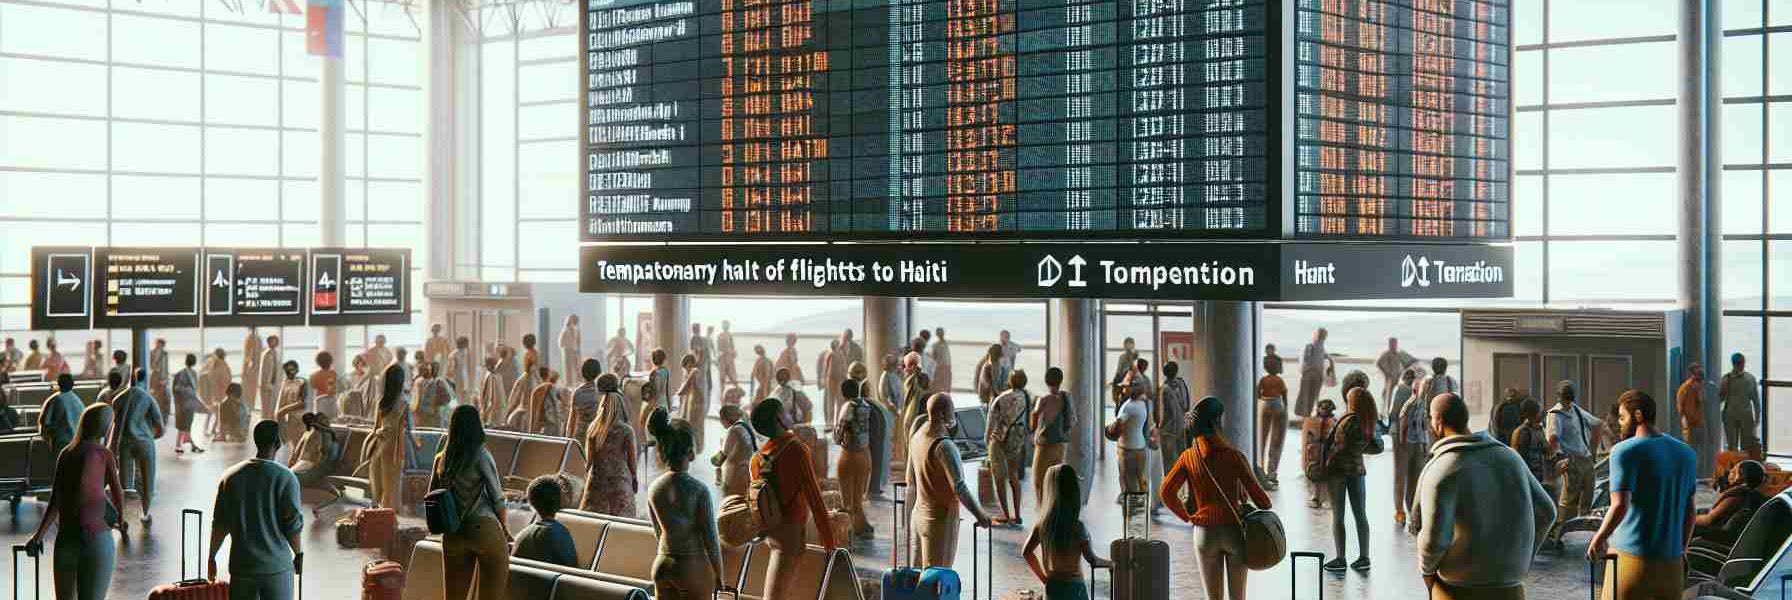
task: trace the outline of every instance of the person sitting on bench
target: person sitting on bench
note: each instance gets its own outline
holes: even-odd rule
[[[289,466],[299,480],[302,487],[319,487],[326,477],[335,472],[342,455],[342,438],[331,426],[331,418],[321,413],[304,413],[300,418],[305,430],[291,456]]]

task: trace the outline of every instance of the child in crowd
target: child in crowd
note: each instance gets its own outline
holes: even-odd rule
[[[545,475],[534,479],[527,488],[528,502],[539,518],[516,537],[513,556],[569,567],[576,567],[576,548],[574,540],[565,526],[557,522],[555,516],[562,507],[565,490],[559,476]]]
[[[1322,509],[1325,505],[1326,489],[1324,478],[1315,476],[1324,471],[1324,445],[1337,421],[1334,415],[1336,403],[1329,399],[1322,399],[1317,403],[1315,415],[1304,420],[1301,431],[1303,469],[1309,478],[1309,506]]]
[[[240,383],[230,383],[226,389],[226,397],[220,408],[220,430],[217,441],[226,441],[239,442],[244,441],[249,424],[249,414],[247,408],[242,399],[243,388]]]

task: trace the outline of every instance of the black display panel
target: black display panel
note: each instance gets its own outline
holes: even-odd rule
[[[306,249],[232,249],[206,248],[204,255],[204,323],[208,326],[246,326],[305,325],[307,291],[305,271],[307,254]]]
[[[1281,236],[1280,169],[1276,147],[1281,79],[1274,43],[1281,19],[1277,7],[1265,0],[683,0],[587,2],[581,23],[583,112],[581,240],[941,239],[946,240],[1225,237]]]
[[[32,291],[31,330],[86,329],[91,327],[93,299],[92,272],[93,256],[91,247],[33,247],[30,284]]]
[[[1292,46],[1294,65],[1294,233],[1304,237],[1366,237],[1508,239],[1511,171],[1510,6],[1507,0],[1288,0],[1296,3]]]
[[[197,248],[149,248],[104,247],[94,249],[93,308],[92,328],[200,327],[200,254]]]
[[[410,322],[410,251],[406,249],[371,249],[315,248],[309,252],[308,291],[310,307],[310,324],[320,326],[386,324],[406,324]]]

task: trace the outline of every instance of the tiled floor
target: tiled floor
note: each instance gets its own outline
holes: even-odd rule
[[[145,597],[152,586],[180,578],[180,512],[182,508],[210,509],[218,476],[229,465],[252,454],[245,444],[216,444],[205,455],[175,455],[170,434],[159,449],[160,487],[152,528],[135,527],[120,547],[111,596],[117,598]],[[1412,538],[1395,528],[1392,518],[1390,457],[1370,457],[1368,503],[1371,508],[1371,558],[1375,566],[1368,573],[1320,574],[1309,561],[1295,574],[1286,562],[1272,570],[1251,574],[1250,598],[1291,598],[1291,579],[1298,577],[1299,598],[1316,598],[1313,581],[1324,581],[1324,598],[1377,599],[1424,598],[1424,589],[1415,567],[1416,557]],[[307,574],[304,579],[304,598],[347,598],[359,595],[359,568],[378,553],[372,550],[342,550],[335,544],[332,524],[344,508],[325,509],[320,518],[306,523]],[[1282,489],[1270,493],[1288,529],[1290,549],[1332,551],[1329,512],[1307,508],[1304,482],[1293,476],[1296,452],[1287,452]],[[1586,562],[1579,557],[1586,536],[1573,537],[1566,556],[1539,555],[1529,581],[1529,597],[1565,600],[1587,597],[1588,589]],[[1153,536],[1168,541],[1172,549],[1171,584],[1174,598],[1202,598],[1190,542],[1190,527],[1173,522],[1166,511],[1153,525]],[[1013,591],[1039,588],[1019,555],[1026,531],[998,530],[994,537],[994,596],[1000,598]],[[1106,555],[1106,541],[1116,536],[1120,526],[1112,499],[1118,489],[1112,463],[1098,465],[1099,476],[1085,515],[1101,554]],[[878,540],[853,547],[862,575],[872,576],[889,564],[891,503],[875,503],[871,509]],[[43,504],[27,500],[9,519],[0,517],[0,538],[9,545],[22,543],[41,520]],[[971,536],[960,537],[960,570],[979,599],[985,592],[970,582]],[[125,512],[134,523],[139,509],[133,500]],[[720,440],[720,426],[712,421],[710,440]],[[1105,574],[1095,597],[1107,598]],[[710,479],[710,469],[695,469],[697,477]],[[44,564],[47,597],[50,565]],[[188,540],[194,549],[203,542]]]

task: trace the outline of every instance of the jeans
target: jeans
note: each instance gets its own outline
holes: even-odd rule
[[[64,523],[59,529],[55,542],[53,562],[55,597],[66,600],[103,600],[108,597],[109,587],[115,567],[116,542],[110,529],[89,536],[82,533],[79,526],[74,523]]]
[[[1345,548],[1346,536],[1345,518],[1346,500],[1349,500],[1349,508],[1354,515],[1359,554],[1362,558],[1367,556],[1369,547],[1367,510],[1364,504],[1365,496],[1365,476],[1359,475],[1332,477],[1327,483],[1331,495],[1332,527],[1337,558],[1341,560],[1346,556]]]
[[[156,477],[156,448],[153,440],[137,440],[121,437],[118,442],[116,460],[121,472],[121,480],[127,488],[132,488],[138,490],[144,514],[148,514],[151,505]],[[138,474],[133,487],[131,475]]]
[[[293,600],[294,574],[290,571],[284,571],[280,573],[264,575],[251,575],[231,573],[229,596],[230,600]]]
[[[1237,524],[1222,525],[1195,525],[1193,535],[1193,544],[1206,597],[1213,600],[1244,600],[1247,580],[1248,570],[1244,563],[1245,545],[1243,529]]]

